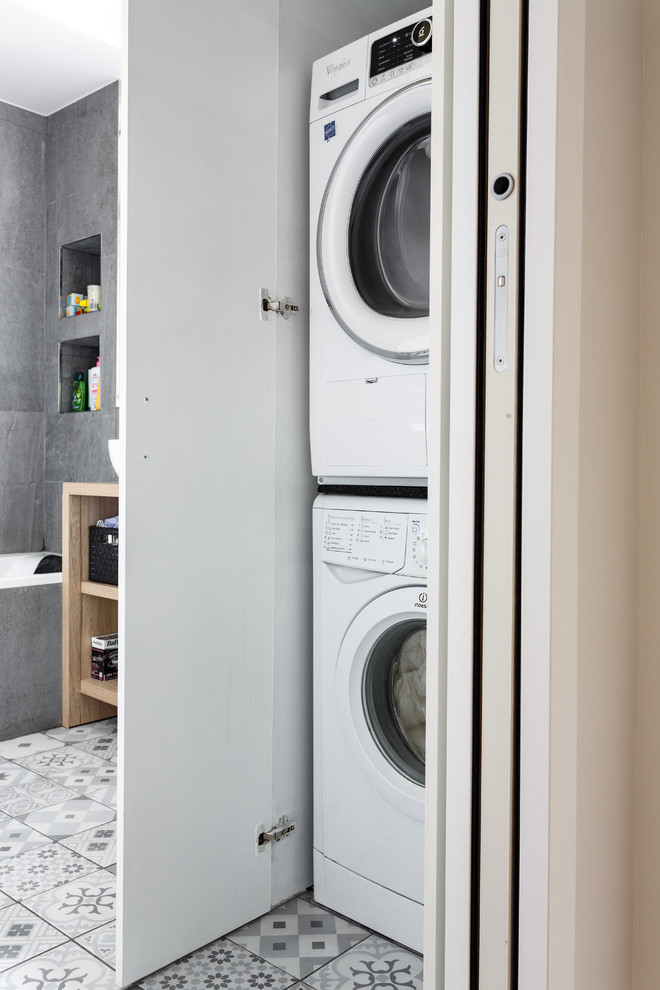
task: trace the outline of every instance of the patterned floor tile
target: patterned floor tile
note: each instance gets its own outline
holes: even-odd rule
[[[115,974],[113,970],[74,943],[68,942],[66,944],[43,954],[6,971],[2,976],[2,990],[50,990],[115,990]]]
[[[423,959],[418,955],[377,936],[373,935],[305,978],[305,983],[318,990],[357,990],[364,987],[393,988],[407,987],[411,990],[423,990]]]
[[[80,832],[103,824],[115,818],[114,812],[109,808],[85,797],[78,795],[70,800],[34,811],[22,818],[25,823],[54,839],[59,840]]]
[[[227,990],[283,990],[291,986],[291,977],[231,942],[221,939],[204,948],[184,957],[166,968],[140,981],[140,986],[146,990]]]
[[[106,868],[116,862],[116,844],[117,822],[112,820],[106,824],[80,833],[67,839],[62,840],[62,844],[81,855],[91,860],[99,866]]]
[[[52,842],[46,845],[30,850],[8,860],[0,862],[0,887],[5,893],[18,900],[72,880],[78,877],[94,872],[95,866],[87,859],[57,843]]]
[[[117,738],[116,733],[101,735],[92,735],[88,739],[82,740],[76,743],[74,748],[85,752],[90,753],[111,761],[116,763],[116,754]]]
[[[0,909],[9,906],[15,902],[6,894],[0,891]]]
[[[0,808],[14,818],[23,817],[36,809],[45,808],[79,796],[78,792],[22,768],[16,767],[17,773],[23,774],[18,783],[0,787]]]
[[[94,735],[107,735],[116,730],[116,719],[93,722],[69,728],[62,726],[48,730],[46,730],[46,734],[63,742],[63,743],[74,744],[81,740],[85,740]]]
[[[115,784],[90,789],[88,793],[88,797],[108,807],[116,812],[117,806],[117,785]]]
[[[73,746],[62,746],[61,748],[29,756],[16,761],[27,769],[49,777],[59,779],[62,783],[67,774],[72,774],[83,768],[97,768],[104,765],[106,767],[110,766],[107,761],[103,761],[100,757],[84,752]]]
[[[302,898],[293,898],[268,914],[230,934],[228,938],[246,948],[258,956],[265,959],[299,979],[304,978],[311,972],[370,935],[368,931]]]
[[[46,891],[25,900],[25,905],[50,924],[55,926],[72,938],[79,936],[115,919],[116,878],[104,870],[100,870],[79,879]]]
[[[5,860],[28,850],[52,841],[42,834],[32,829],[21,822],[8,818],[0,822],[0,860]]]
[[[15,904],[0,911],[0,972],[61,944],[66,941],[66,937],[20,904]]]
[[[0,789],[7,787],[16,785],[34,780],[38,775],[16,762],[6,761],[0,761]]]
[[[77,938],[77,942],[108,965],[115,969],[116,929],[116,923],[113,921]]]
[[[86,796],[91,797],[91,790],[98,789],[116,788],[117,768],[113,763],[90,754],[74,752],[74,747],[67,747],[68,751],[74,754],[73,758],[81,761],[79,767],[49,771],[49,778],[63,785],[74,789]]]
[[[56,748],[64,745],[61,741],[43,733],[36,733],[5,741],[0,743],[0,757],[11,760],[21,758],[36,753]]]

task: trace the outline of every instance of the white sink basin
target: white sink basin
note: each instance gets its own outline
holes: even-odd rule
[[[108,439],[108,449],[111,462],[117,476],[119,477],[119,473],[121,454],[121,444],[119,439]]]

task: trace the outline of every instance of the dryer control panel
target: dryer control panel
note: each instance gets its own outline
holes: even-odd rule
[[[384,573],[412,576],[427,575],[427,514],[353,510],[349,509],[325,509],[323,513],[321,559],[328,563]]]

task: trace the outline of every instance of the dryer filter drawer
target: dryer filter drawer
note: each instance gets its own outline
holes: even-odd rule
[[[324,421],[327,464],[334,468],[374,468],[396,464],[402,467],[426,469],[427,463],[426,430],[426,374],[420,373],[415,375],[381,376],[377,378],[330,382],[325,385]]]

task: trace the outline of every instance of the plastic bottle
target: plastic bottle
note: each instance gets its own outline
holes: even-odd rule
[[[72,387],[72,411],[84,411],[86,404],[85,400],[86,396],[85,377],[82,372],[75,372]]]
[[[100,374],[100,356],[99,356],[95,367],[89,369],[88,374],[88,408],[93,411],[100,408],[99,396]]]

